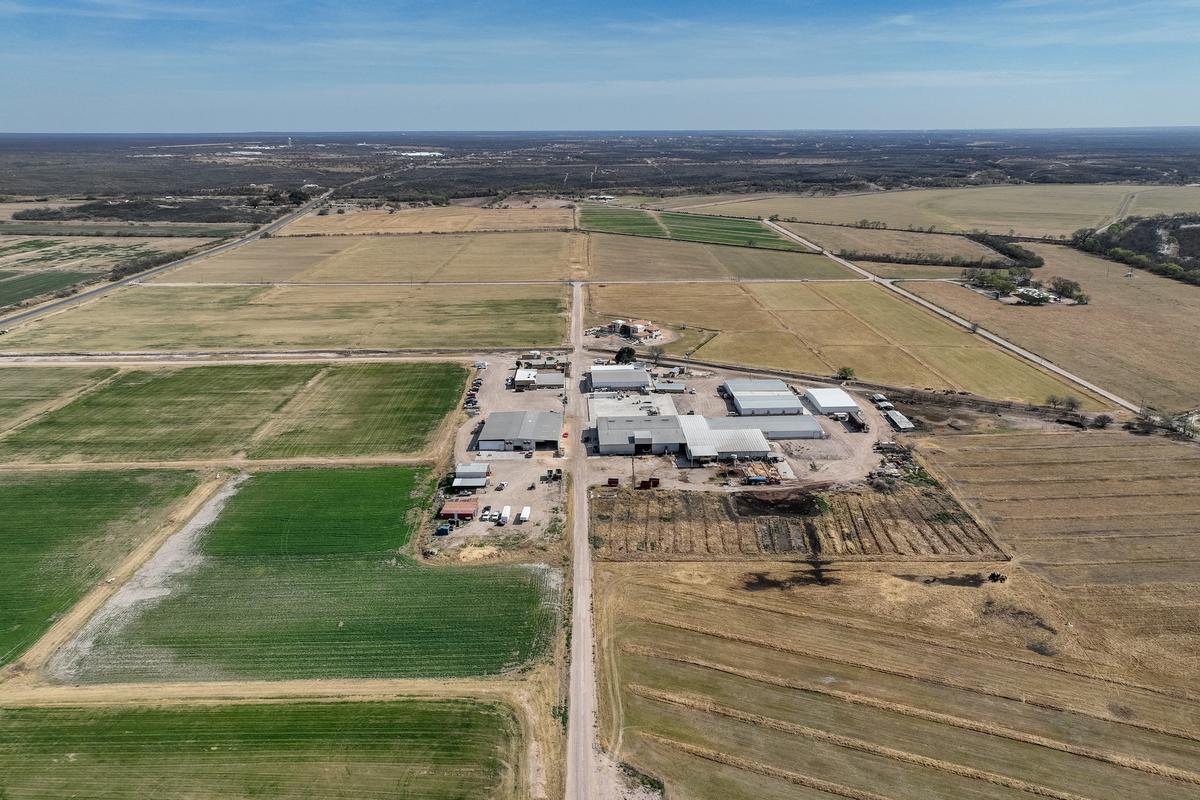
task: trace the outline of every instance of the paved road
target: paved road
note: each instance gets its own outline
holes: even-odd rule
[[[842,258],[772,221],[763,221],[767,226],[784,236],[814,249],[849,269],[879,284],[885,288],[967,329],[1030,362],[1070,381],[1128,410],[1137,412],[1141,407],[1074,374],[1002,337],[974,325],[971,321],[957,315],[897,285],[890,279],[881,278]]]
[[[585,399],[579,391],[569,391],[567,428],[570,436],[570,470],[572,482],[573,598],[572,612],[568,739],[567,743],[566,800],[584,800],[596,796],[597,781],[596,760],[596,683],[593,647],[592,596],[592,565],[590,544],[588,540],[588,512],[586,451],[580,437],[586,425]],[[572,288],[571,336],[572,352],[572,378],[577,381],[587,371],[587,356],[583,344],[583,285],[577,281]]]

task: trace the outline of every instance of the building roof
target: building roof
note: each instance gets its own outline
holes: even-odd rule
[[[912,430],[916,427],[908,418],[898,411],[894,410],[886,410],[885,414],[898,430]]]
[[[710,427],[710,420],[703,417],[688,415],[677,418],[683,431],[689,454],[694,458],[701,457],[713,457],[725,454],[750,453],[768,453],[770,446],[762,431],[756,428],[738,429],[723,429]]]
[[[823,436],[824,430],[817,419],[810,415],[775,415],[771,416],[729,417],[708,418],[709,428],[717,430],[747,429],[760,430],[767,439],[789,438],[789,436],[801,436],[807,433],[819,433]]]
[[[560,372],[539,372],[535,377],[535,381],[536,385],[544,387],[564,387],[566,384],[566,376]]]
[[[486,487],[488,479],[485,477],[456,477],[452,483],[452,488],[459,489],[477,489]]]
[[[443,515],[474,515],[478,508],[478,500],[474,498],[447,501],[443,506],[440,512]]]
[[[622,445],[631,443],[680,446],[685,442],[683,431],[679,423],[680,417],[672,415],[660,416],[623,416],[599,417],[596,421],[598,443],[603,446],[610,445]]]
[[[725,382],[725,386],[730,393],[741,393],[786,392],[791,394],[791,390],[784,381],[776,379],[730,379]]]
[[[490,472],[490,465],[485,463],[460,463],[456,465],[455,476],[459,478],[482,477],[486,477]]]
[[[591,373],[599,373],[637,369],[645,372],[645,366],[638,364],[597,364],[590,367]]]
[[[592,386],[609,386],[613,385],[630,386],[641,386],[648,387],[652,384],[652,380],[648,372],[643,369],[623,366],[619,369],[605,370],[598,372],[593,369],[591,378]]]
[[[857,404],[850,395],[840,388],[807,388],[805,392],[806,396],[819,410],[828,409],[848,409],[852,410],[858,408]]]
[[[494,412],[486,420],[479,436],[479,440],[492,441],[502,441],[525,440],[538,441],[557,440],[561,434],[563,425],[563,416],[561,412],[545,411],[513,411],[511,412]]]
[[[534,382],[537,377],[537,373],[535,369],[519,368],[515,370],[514,377],[514,382]]]
[[[725,386],[739,412],[762,410],[783,410],[798,414],[803,412],[803,407],[798,398],[783,381],[775,379],[733,379],[726,381]]]

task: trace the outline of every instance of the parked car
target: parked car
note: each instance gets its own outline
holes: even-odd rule
[[[508,481],[502,481],[496,486],[496,491],[503,491],[508,485]]]

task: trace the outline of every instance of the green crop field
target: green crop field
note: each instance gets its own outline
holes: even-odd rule
[[[384,454],[417,452],[426,447],[433,432],[457,403],[466,380],[466,369],[458,365],[443,363],[408,363],[404,364],[363,364],[330,366],[318,377],[316,383],[289,403],[277,424],[268,428],[259,445],[249,451],[255,458]]]
[[[773,249],[806,251],[807,249],[798,243],[781,236],[757,221],[666,212],[660,212],[657,217],[672,239],[716,244],[739,245]]]
[[[62,614],[94,586],[145,537],[165,521],[170,505],[196,487],[197,477],[189,472],[112,471],[102,472],[6,474],[0,482],[0,606],[0,664],[8,663],[25,651]]]
[[[0,432],[21,419],[25,415],[36,412],[38,408],[56,399],[89,386],[115,373],[116,369],[106,368],[101,369],[17,366],[0,369]]]
[[[257,474],[244,483],[193,548],[180,553],[180,568],[164,565],[160,575],[138,579],[140,590],[164,588],[170,594],[148,602],[139,602],[112,615],[103,609],[50,665],[53,677],[68,681],[105,682],[210,679],[400,678],[492,675],[515,669],[546,652],[557,621],[556,574],[547,569],[496,566],[429,569],[409,561],[401,552],[413,532],[412,516],[430,500],[427,473],[402,467],[356,470],[301,470]]]
[[[0,457],[28,462],[180,460],[229,457],[245,451],[256,458],[401,454],[421,451],[459,397],[467,374],[461,366],[443,363],[311,365],[307,364],[222,365],[124,372],[105,385],[1,438]],[[80,380],[79,370],[42,367],[37,377],[48,385],[44,390],[31,389],[37,397],[52,392],[59,381]],[[4,379],[8,370],[0,371],[0,409],[4,409],[7,386],[20,399],[22,390]]]
[[[608,206],[584,205],[580,211],[580,228],[602,232],[618,233],[665,238],[669,235],[664,227],[659,224],[655,216],[644,211]]]
[[[53,270],[40,271],[0,280],[0,307],[16,304],[27,299],[59,290],[79,282],[87,278],[95,277],[97,273]]]
[[[0,459],[45,461],[94,460],[157,460],[233,456],[272,411],[279,407],[321,369],[319,365],[206,366],[164,370],[133,371],[122,374],[106,386],[40,418],[33,423],[0,440]]]
[[[463,700],[403,700],[387,702],[308,702],[206,706],[16,708],[0,710],[0,795],[7,798],[186,798],[198,800],[221,798],[431,798],[483,798],[496,796],[511,779],[508,766],[514,759],[519,732],[510,710],[498,704]]]

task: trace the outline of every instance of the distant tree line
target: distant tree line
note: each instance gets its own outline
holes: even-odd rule
[[[1200,214],[1176,214],[1147,218],[1133,217],[1122,220],[1101,231],[1094,229],[1081,229],[1072,236],[1070,242],[1073,247],[1082,251],[1103,256],[1135,268],[1146,270],[1159,275],[1195,285],[1200,284],[1200,228],[1187,226],[1200,226]]]
[[[249,197],[239,202],[213,198],[176,200],[151,199],[111,200],[96,201],[65,208],[39,207],[13,212],[12,219],[23,221],[83,221],[112,220],[132,222],[248,223],[261,224],[275,219],[290,205],[301,205],[310,198],[307,193],[296,190],[291,192],[274,192],[267,195]]]

